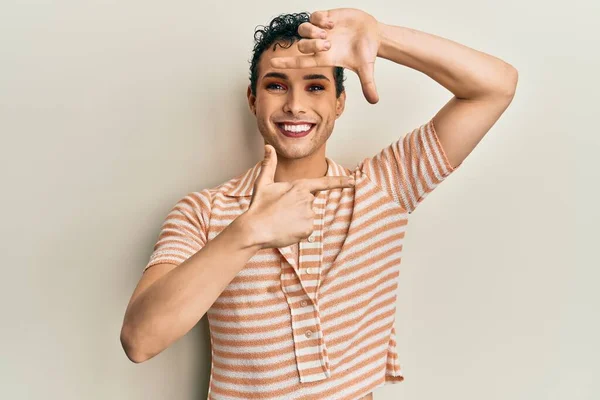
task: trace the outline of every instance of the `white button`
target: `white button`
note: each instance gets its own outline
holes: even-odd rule
[[[313,236],[309,236],[308,239],[308,241],[312,243],[313,242],[315,241],[315,237]]]
[[[290,298],[287,298],[287,299],[288,304],[292,304],[290,303],[292,302]]]
[[[308,301],[304,300],[301,302],[301,306],[304,307],[306,307],[308,303],[306,302]]]
[[[311,330],[307,330],[305,334],[306,337],[308,338],[312,336],[312,332]]]
[[[317,268],[311,267],[309,268],[307,268],[306,271],[307,274],[316,274],[318,272]]]

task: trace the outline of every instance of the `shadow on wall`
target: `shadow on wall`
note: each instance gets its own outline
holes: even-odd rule
[[[193,346],[199,350],[197,356],[198,362],[198,366],[197,370],[200,375],[197,380],[197,384],[194,388],[194,392],[191,398],[198,399],[208,399],[208,391],[211,369],[211,365],[212,359],[211,354],[210,335],[207,315],[205,314],[192,330],[192,336],[194,340],[198,342],[198,346]]]

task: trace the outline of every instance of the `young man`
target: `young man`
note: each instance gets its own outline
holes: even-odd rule
[[[211,335],[212,362],[209,399],[372,399],[372,390],[386,383],[403,381],[396,348],[394,323],[397,280],[408,216],[438,184],[455,170],[512,102],[517,82],[517,70],[499,59],[439,37],[403,27],[387,25],[358,9],[340,9],[280,16],[257,34],[248,93],[249,104],[265,142],[265,158],[245,173],[217,187],[190,193],[178,202],[167,217],[151,258],[129,303],[120,337],[127,355],[133,362],[142,362],[161,352],[193,327],[207,312]],[[372,73],[378,56],[427,74],[455,95],[433,118],[350,170],[325,157],[326,142],[344,109],[343,67],[359,74],[365,98],[372,103],[379,101]]]

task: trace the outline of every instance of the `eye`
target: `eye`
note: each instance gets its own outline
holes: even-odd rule
[[[283,86],[277,83],[271,83],[266,86],[267,89],[279,90],[280,89],[286,89]]]
[[[323,86],[319,85],[312,85],[309,87],[309,91],[313,91],[311,92],[318,91],[316,92],[325,90],[325,88]],[[314,88],[319,89],[317,90],[311,90]]]

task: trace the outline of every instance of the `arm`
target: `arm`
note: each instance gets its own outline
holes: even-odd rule
[[[340,66],[358,73],[365,98],[371,103],[377,103],[379,99],[374,78],[374,66],[378,56],[425,73],[452,92],[454,96],[433,118],[435,130],[452,166],[458,166],[494,124],[511,102],[515,92],[518,78],[517,70],[509,64],[495,57],[443,38],[408,28],[383,24],[370,15],[360,10],[347,8],[313,12],[309,21],[299,26],[298,32],[303,38],[297,46],[306,55],[295,57],[276,57],[271,59],[271,65],[276,68],[291,68]],[[331,46],[325,46],[325,40],[330,42]]]
[[[377,56],[420,71],[427,75],[450,91],[455,95],[433,118],[435,130],[452,166],[458,166],[474,148],[499,118],[509,105],[515,93],[518,77],[517,70],[509,64],[492,56],[440,37],[408,28],[379,23],[380,44]]]
[[[122,345],[129,359],[137,363],[142,362],[155,356],[193,328],[227,286],[255,253],[260,249],[260,245],[250,241],[252,234],[243,214],[226,227],[222,232],[179,266],[172,264],[161,264],[151,267],[145,272],[133,294],[126,311],[120,337]]]

